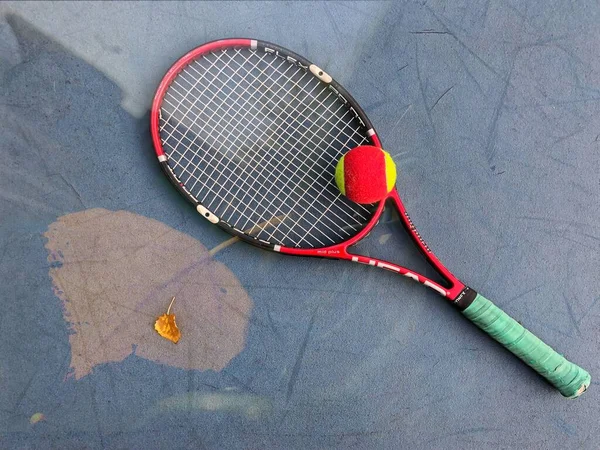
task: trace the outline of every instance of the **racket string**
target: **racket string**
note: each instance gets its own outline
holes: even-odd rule
[[[255,192],[254,196],[255,196],[260,193],[262,195],[264,194],[258,190],[254,184],[247,186]],[[261,228],[261,230],[266,232],[265,228],[269,225],[269,221],[264,218],[265,225],[259,225],[259,228]],[[323,222],[326,227],[332,232],[336,234],[339,237],[344,237],[338,233],[330,226],[329,226],[324,222]],[[341,228],[341,232],[342,230],[346,236],[351,236],[352,234],[348,232],[345,228]],[[234,207],[235,211],[239,212],[241,214],[240,217],[243,217],[245,210],[243,211],[239,211],[238,208]],[[216,192],[211,188],[207,185],[206,188],[216,195],[220,193]],[[245,224],[241,227],[239,228],[242,230],[246,230],[246,226],[248,222],[248,219]],[[359,220],[357,220],[353,217],[352,217],[358,226],[362,224]],[[289,231],[295,232],[294,231],[288,224],[284,222],[283,225],[284,225],[291,229]],[[307,210],[304,211],[309,212],[309,213],[313,218],[318,220],[319,219]],[[300,237],[300,240],[304,240],[304,236],[297,234],[296,234],[299,239]],[[336,205],[331,203],[326,207],[328,211],[332,207],[330,206],[334,205]],[[279,212],[283,215],[287,213],[278,209],[277,212]],[[281,199],[278,197],[273,197],[273,202],[275,199],[284,200],[286,199]],[[200,169],[197,165],[193,164],[192,164],[194,168]],[[334,213],[332,214],[341,219],[337,213],[333,212]],[[303,198],[298,198],[296,203],[300,203],[301,199]],[[249,201],[247,201],[242,202],[247,204],[245,205],[249,205]],[[306,232],[309,231],[304,228],[300,227],[304,231]],[[288,238],[289,234],[290,233],[288,233],[283,236]],[[268,208],[263,207],[264,211],[268,211]],[[320,241],[317,241],[322,245],[324,245],[324,243]],[[273,217],[273,215],[269,213],[269,217]],[[188,170],[186,165],[186,168],[181,169],[183,170]],[[178,150],[174,149],[173,150],[177,152],[177,151]],[[271,235],[268,237],[270,238],[273,236]],[[189,175],[192,175],[191,171]],[[291,194],[294,191],[290,191]],[[331,192],[329,191],[325,191],[329,193]],[[233,205],[229,204],[229,205],[233,207]],[[263,206],[260,203],[259,206]],[[327,206],[324,203],[323,206]],[[257,212],[254,209],[253,212]],[[296,224],[297,221],[293,223]],[[236,225],[238,224],[234,224],[234,226]],[[249,200],[252,201],[252,199]],[[275,216],[277,215],[276,213]]]
[[[190,88],[182,95],[177,89],[172,89],[183,97],[176,106],[171,103],[165,98],[165,101],[175,108],[171,115],[174,115],[179,109],[179,107],[183,102],[191,93],[195,89],[197,85],[201,80],[206,78],[202,77],[197,79],[195,83],[191,83],[190,81],[183,77],[186,71],[183,71],[180,78],[190,84]],[[204,106],[196,116],[196,118],[191,124],[187,124],[187,128],[185,132],[182,137],[187,137],[187,133],[195,131],[193,127],[208,107],[209,103],[204,101]],[[182,119],[175,119],[178,121],[184,122],[183,121],[188,113],[191,112],[196,103],[198,103],[202,98],[202,91],[201,95],[197,97],[193,102],[189,100],[190,105],[187,110],[184,114]],[[227,65],[223,65],[219,71],[208,81],[208,85],[205,90],[210,86],[216,81],[219,80],[219,74],[224,71]],[[208,70],[218,62],[224,54],[224,52],[215,58],[215,61],[212,61],[210,65],[206,70]],[[185,91],[185,88],[175,79],[172,83],[181,86]],[[196,138],[189,140],[193,143],[200,135],[196,133]],[[169,91],[167,91],[167,95],[168,94],[176,99],[176,97]],[[202,127],[198,125],[198,131],[202,131]],[[176,148],[181,142],[181,138],[175,146]],[[237,72],[233,72],[235,73],[227,78],[231,80],[233,75]],[[217,88],[217,92],[222,89],[223,88]],[[193,190],[193,185],[189,190]],[[203,61],[208,59],[209,58],[204,58]],[[225,83],[222,83],[222,86],[225,86]],[[222,131],[225,132],[225,126]],[[263,55],[263,59],[267,55]],[[210,110],[214,115],[214,111]],[[240,65],[239,71],[242,67]],[[230,95],[234,92],[232,91],[229,95]],[[260,58],[258,62],[260,62]],[[192,65],[188,66],[191,67]]]
[[[189,163],[181,170],[187,171],[188,169]],[[255,197],[258,192],[259,192],[254,186],[250,186],[255,190]],[[328,226],[328,228],[330,231],[335,233],[335,230],[332,228]],[[248,222],[248,220],[242,227],[242,230],[244,230]],[[264,232],[264,228],[268,225],[265,225],[260,227]],[[344,230],[341,231],[344,231],[349,237],[350,235],[351,234]],[[245,211],[241,211],[242,215],[241,214],[240,218],[244,215]],[[245,202],[247,206],[248,205],[251,203]],[[303,241],[302,236],[298,235],[301,239]],[[263,206],[263,209],[267,210],[268,209]],[[357,224],[360,224],[360,222],[356,220]],[[299,202],[303,199],[298,199],[298,203]],[[319,243],[323,245],[323,243],[319,241]],[[218,207],[222,204],[220,204],[216,206]],[[339,237],[343,237],[342,236],[338,234]],[[192,188],[189,190],[193,190],[193,185]],[[306,231],[304,228],[301,230]],[[317,218],[313,215],[313,216],[315,219]],[[236,223],[235,223],[234,226],[238,224]],[[196,167],[198,166],[193,166]],[[263,187],[265,186],[260,186]],[[221,193],[216,193],[219,194]],[[282,212],[284,211],[279,211]],[[227,181],[226,179],[225,181]],[[227,193],[229,193],[228,191]],[[217,196],[216,198],[218,198]],[[210,207],[210,204],[209,205]],[[237,211],[237,208],[236,209]],[[238,211],[239,213],[239,210]]]
[[[192,103],[188,98],[196,84],[200,83],[201,79],[199,77],[195,82],[185,94],[181,95],[181,98],[176,106],[172,105],[175,109],[176,112],[179,108],[185,99],[186,100],[191,103],[192,106],[200,101],[201,97],[196,97]],[[188,113],[191,112],[191,105],[179,120],[182,124]],[[215,61],[215,64],[222,56],[225,53],[219,55]],[[172,133],[165,138],[165,141],[172,137]],[[224,65],[220,70],[219,74],[225,69],[226,65]],[[164,94],[166,95],[168,94],[172,96],[169,90]],[[218,76],[212,79],[217,81]],[[195,120],[199,119],[198,115]],[[176,79],[172,82],[176,83]],[[187,129],[191,131],[191,127]]]
[[[324,99],[319,102],[319,106],[321,106],[325,103],[324,102],[331,94],[330,92],[329,95]],[[336,123],[334,123],[328,122],[332,124],[332,128],[336,128],[337,124],[342,120],[338,120],[338,122]],[[244,225],[243,224],[242,229],[245,229],[250,219],[248,219]],[[339,127],[340,133],[338,133],[338,135],[345,130],[344,129],[344,128]],[[320,114],[321,117],[324,113],[329,111],[328,107],[327,109]],[[320,95],[320,93],[316,96],[314,96],[314,100],[318,100],[318,95]],[[197,89],[198,89],[197,84],[194,84],[193,87],[194,87]],[[331,227],[327,227],[331,230],[329,231],[335,232]],[[233,120],[234,117],[232,115],[231,118],[229,121],[230,123],[232,119]],[[285,109],[282,109],[282,112],[279,114],[281,115],[284,111],[285,113]],[[309,95],[313,90],[314,92],[314,88],[308,93]],[[217,204],[217,207],[218,209],[221,204],[221,202],[218,206]],[[242,211],[242,216],[245,212],[246,211]],[[310,130],[308,128],[307,130],[304,134]],[[247,201],[246,203],[247,207],[249,204]],[[194,186],[192,186],[191,190],[193,190]],[[236,224],[238,223],[234,223],[234,226],[238,225]],[[303,199],[299,199],[298,202],[299,202]],[[212,206],[209,203],[208,207]],[[307,105],[306,106],[307,109],[309,105],[311,104]],[[355,132],[353,132],[353,134],[358,134]],[[186,167],[184,167],[184,170],[188,168]],[[297,97],[298,93],[294,96]],[[187,81],[187,82],[191,84],[191,82]],[[346,111],[346,114],[348,114],[348,111]],[[337,136],[334,136],[334,138],[337,138]],[[346,144],[346,146],[348,145],[344,142],[343,144]],[[355,222],[359,223],[361,222],[357,221]],[[263,158],[265,155],[266,154],[263,154]],[[296,85],[297,85],[297,83],[293,83]],[[283,89],[279,89],[278,91],[279,91]],[[227,113],[228,113],[228,111],[224,111]],[[320,127],[322,130],[322,125]],[[317,174],[320,176],[321,176],[321,174]],[[258,190],[255,192],[258,193]],[[288,89],[288,91],[286,93],[290,91]],[[340,108],[342,107],[340,104]],[[297,106],[295,109],[297,110]],[[337,111],[333,113],[335,114]],[[317,217],[312,216],[315,218]],[[179,82],[178,85],[180,85]],[[283,174],[283,172],[280,173]],[[230,193],[228,192],[227,192],[228,194]],[[284,74],[280,75],[281,76]],[[217,112],[216,110],[215,113]],[[224,180],[227,181],[229,180]],[[240,218],[242,217],[241,215]]]
[[[308,130],[301,136],[299,137],[304,137],[305,133],[311,130],[310,129],[306,129]],[[325,111],[319,115],[321,116],[319,117],[323,116],[324,113],[330,111]],[[252,105],[249,106],[256,108],[258,113],[259,112],[261,111]],[[286,110],[281,110],[283,111],[279,114],[281,115]],[[256,137],[260,139],[262,137],[255,135]],[[354,131],[353,134],[359,134]],[[231,142],[230,140],[231,144],[235,144],[235,142]],[[293,110],[297,111],[297,107]],[[318,128],[322,129],[322,125]],[[292,136],[290,133],[289,137],[291,138]],[[312,143],[317,145],[320,143]],[[321,104],[325,101],[324,100],[320,102],[322,103]],[[238,105],[241,106],[241,107],[246,105]],[[258,99],[256,100],[260,102],[260,100]],[[228,113],[228,111],[225,111],[225,113]],[[328,182],[331,180],[325,180]],[[273,133],[276,131],[278,130],[274,130]],[[228,140],[226,137],[224,138],[227,140]],[[225,130],[225,127],[222,129]],[[215,110],[215,114],[216,116],[216,112]],[[232,119],[234,118],[232,115]],[[318,86],[318,85],[319,84],[315,85]],[[328,94],[331,95],[331,93]],[[223,131],[220,132],[223,133]],[[365,211],[367,211],[366,208]],[[264,158],[264,153],[263,156]],[[193,185],[192,188],[193,190]],[[329,123],[331,123],[330,121]],[[204,175],[203,173],[202,175]],[[312,93],[312,90],[311,91]],[[268,142],[268,139],[267,140]]]
[[[235,49],[207,54],[190,64],[174,79],[165,96],[161,108],[161,135],[171,169],[192,196],[219,217],[241,230],[251,227],[250,234],[257,238],[287,246],[324,246],[340,242],[364,227],[373,210],[345,201],[332,182],[335,162],[347,150],[368,140],[364,127],[354,111],[339,96],[336,91],[318,81],[303,68],[280,57],[255,51]]]
[[[330,229],[331,231],[331,227],[329,227]],[[305,230],[304,227],[303,230]],[[301,200],[300,198],[299,200]],[[313,217],[314,217],[314,216],[313,215]],[[288,232],[288,234],[289,234],[289,233]]]
[[[235,174],[235,170],[239,167],[241,163],[245,162],[244,159],[248,154],[248,152],[244,153],[241,148],[237,147],[238,150],[242,151],[242,158],[240,158],[239,163],[234,166],[233,170],[231,170],[230,176],[224,182],[228,182],[232,174]],[[258,136],[250,130],[250,133],[255,135],[259,139],[265,142],[269,142],[278,130],[283,125],[283,121],[279,126],[279,127],[271,132],[271,136],[265,139],[261,136]],[[254,160],[255,156],[252,156],[250,161],[247,163],[255,163],[254,166],[257,167],[261,167],[260,163],[261,163],[267,153],[263,152],[258,161]],[[281,111],[277,117],[272,121],[274,122],[282,115],[289,104],[289,101],[283,108],[279,107]],[[215,206],[218,209],[221,205],[224,199],[224,197],[219,204]],[[250,104],[249,106],[254,107],[259,114],[261,111],[257,109],[254,105]],[[239,134],[241,136],[244,130],[242,129]],[[275,112],[272,107],[269,112]],[[267,191],[266,196],[267,196],[271,193]],[[284,86],[282,86],[278,91],[282,90]],[[231,142],[235,147],[235,141]],[[227,191],[226,194],[230,194],[232,192]],[[241,218],[246,211],[242,211],[242,215]],[[279,78],[285,74],[286,73],[282,73]],[[261,102],[266,108],[268,106]],[[249,121],[246,125],[246,128],[250,123]],[[260,102],[260,99],[254,99],[259,102]],[[260,119],[260,122],[263,123],[263,119]],[[244,142],[240,142],[243,147]],[[276,171],[276,167],[271,165]],[[256,175],[261,176],[261,172]],[[245,204],[249,207],[249,202]],[[227,213],[224,209],[223,214]],[[306,76],[305,72],[302,77]],[[246,224],[241,228],[244,229]],[[315,83],[315,87],[319,84]],[[286,93],[290,93],[289,89]],[[237,221],[234,225],[235,226],[237,225]],[[246,140],[250,137],[247,136]],[[262,81],[261,84],[265,84]],[[246,106],[244,105],[238,105],[241,106]],[[249,87],[252,85],[250,83]],[[224,111],[227,113],[229,111]],[[263,185],[259,187],[264,187]],[[258,79],[257,77],[258,81],[261,81]],[[314,88],[310,91],[314,90]],[[209,205],[209,207],[211,206],[213,205]],[[265,117],[266,119],[266,114]]]
[[[300,217],[296,220],[296,224],[298,224],[310,209],[319,197],[325,190],[333,185],[333,181],[330,181],[330,185],[322,186],[321,192],[320,190],[317,195],[313,197],[313,201],[307,209],[306,207]],[[336,203],[330,203],[326,208],[320,218],[314,217],[318,220],[314,222],[309,230],[305,230],[306,234],[300,239],[304,240],[305,238],[315,226],[318,223],[324,223],[322,218],[326,217],[324,213],[331,210],[332,206]],[[327,172],[333,175],[333,166],[323,171],[323,174]],[[316,183],[316,178],[308,187],[308,189],[304,192],[306,192]],[[283,236],[283,240],[284,239],[288,238],[289,232]],[[273,238],[274,232],[272,232],[269,236],[269,238]],[[298,205],[299,202],[297,202],[291,207],[293,208]],[[336,198],[340,198],[341,194],[338,192]],[[348,146],[346,148],[351,148],[356,145]],[[340,120],[344,117],[342,116]]]

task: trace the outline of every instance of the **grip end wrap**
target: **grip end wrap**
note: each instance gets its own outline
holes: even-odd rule
[[[487,299],[478,293],[473,301],[462,313],[480,328],[544,377],[564,396],[570,398],[575,398],[581,395],[589,386],[591,379],[590,374],[579,366],[570,362],[530,332]]]

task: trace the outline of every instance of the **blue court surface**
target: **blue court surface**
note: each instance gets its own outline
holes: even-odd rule
[[[600,63],[600,4],[593,2],[482,0],[450,2],[185,2],[64,3],[4,2],[0,5],[0,158],[0,448],[5,449],[598,449],[600,445]],[[340,261],[282,256],[239,243],[198,215],[178,194],[159,170],[149,133],[149,109],[155,89],[168,68],[185,52],[207,41],[226,37],[248,37],[277,43],[315,62],[346,87],[366,112],[399,169],[397,188],[421,235],[452,272],[494,302],[553,347],[592,373],[592,385],[580,399],[567,400],[525,365],[466,320],[436,293],[392,272]],[[390,214],[361,246],[361,252],[420,268],[420,261]],[[154,319],[165,312],[171,298],[182,338],[175,346],[153,330]]]

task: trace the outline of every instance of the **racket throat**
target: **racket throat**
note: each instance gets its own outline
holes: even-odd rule
[[[442,282],[438,282],[445,290],[445,297],[449,300],[454,303],[461,299],[456,305],[460,308],[464,309],[472,302],[476,294],[468,294],[469,290],[474,292],[467,287],[443,265],[431,249],[419,232],[408,214],[398,194],[397,190],[394,189],[390,194],[388,201],[396,211],[403,227],[412,242],[426,261],[428,266],[433,269]],[[425,281],[419,280],[421,283],[439,292],[441,291],[425,276]]]

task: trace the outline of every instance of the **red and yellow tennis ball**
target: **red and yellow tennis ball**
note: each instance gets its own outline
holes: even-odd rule
[[[341,193],[354,202],[364,204],[376,203],[384,199],[395,186],[397,173],[395,164],[389,154],[379,147],[364,145],[352,149],[341,158],[336,166],[335,177],[336,183]]]

